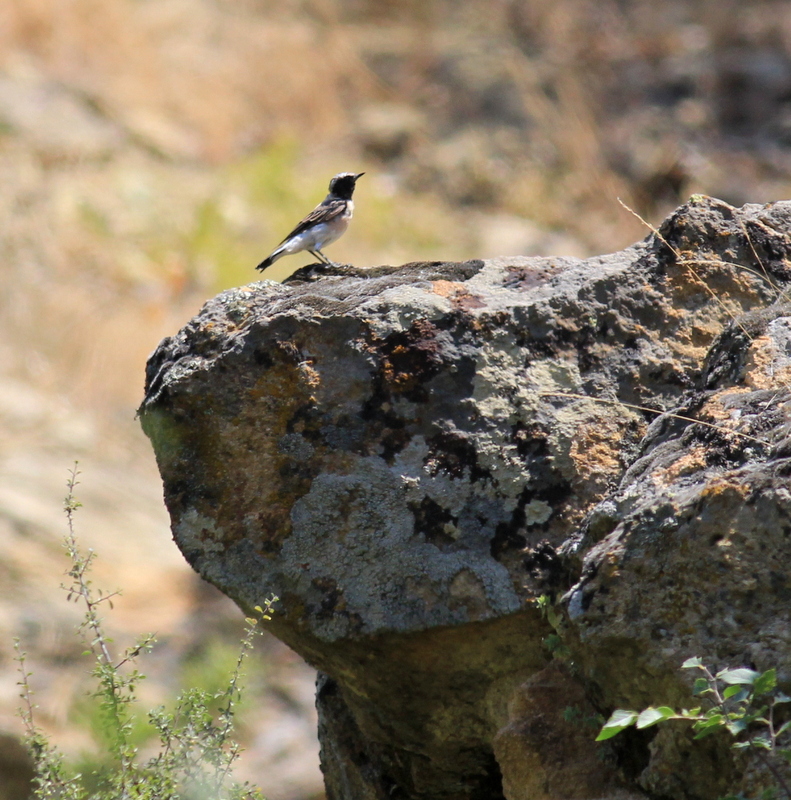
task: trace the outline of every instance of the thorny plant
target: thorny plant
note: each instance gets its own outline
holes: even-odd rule
[[[775,780],[782,797],[791,800],[791,789],[778,767],[779,763],[791,764],[791,720],[778,722],[777,707],[791,702],[791,698],[778,688],[776,670],[772,668],[761,673],[747,668],[724,669],[714,673],[696,656],[682,663],[682,669],[697,669],[703,673],[693,684],[693,695],[705,698],[711,705],[705,711],[701,706],[677,711],[668,706],[649,707],[640,712],[623,709],[615,710],[602,728],[596,741],[603,741],[611,738],[630,726],[642,729],[671,720],[682,720],[692,723],[696,739],[700,739],[719,731],[726,731],[737,740],[732,745],[733,749],[754,751]],[[774,792],[764,796],[775,797]],[[730,797],[725,800],[737,800]]]
[[[231,781],[231,769],[241,753],[240,745],[233,738],[234,718],[241,695],[240,683],[244,661],[260,632],[258,623],[271,618],[274,596],[255,608],[257,618],[247,618],[244,635],[233,672],[224,690],[216,694],[192,687],[176,698],[173,712],[162,707],[150,711],[147,718],[161,739],[158,754],[142,761],[130,738],[135,719],[136,686],[145,678],[134,666],[139,655],[152,649],[156,637],[148,634],[115,659],[99,611],[106,604],[112,609],[112,598],[120,593],[96,590],[88,576],[96,554],[90,549],[86,555],[78,546],[74,528],[74,514],[81,505],[74,496],[79,474],[76,463],[69,475],[65,505],[67,532],[64,545],[72,565],[67,574],[72,581],[64,587],[68,599],[83,604],[85,612],[80,629],[95,663],[91,674],[97,680],[96,697],[106,736],[111,766],[98,775],[100,789],[88,791],[83,775],[71,775],[63,756],[35,723],[31,674],[26,667],[26,656],[17,639],[14,644],[19,665],[22,706],[20,713],[26,732],[26,740],[35,764],[34,797],[40,800],[251,800],[262,797],[259,788]]]

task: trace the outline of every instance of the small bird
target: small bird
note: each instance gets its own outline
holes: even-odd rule
[[[307,215],[267,258],[256,267],[260,272],[271,266],[275,261],[284,256],[306,251],[326,265],[337,266],[322,253],[322,248],[336,241],[345,231],[353,214],[354,206],[352,198],[356,182],[364,173],[357,174],[346,172],[335,175],[330,182],[328,195],[316,208]]]

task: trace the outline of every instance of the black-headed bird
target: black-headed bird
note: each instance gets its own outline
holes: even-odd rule
[[[322,249],[335,241],[346,231],[354,209],[352,198],[356,182],[364,173],[357,174],[346,172],[333,177],[329,185],[329,195],[297,225],[270,255],[255,268],[262,271],[271,266],[275,261],[284,256],[306,251],[323,263],[332,266],[337,266],[323,254]]]

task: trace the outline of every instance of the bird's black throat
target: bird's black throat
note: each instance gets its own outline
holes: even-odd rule
[[[337,176],[332,180],[329,187],[330,195],[343,200],[351,200],[357,180],[363,173],[356,175],[352,173],[346,173]]]

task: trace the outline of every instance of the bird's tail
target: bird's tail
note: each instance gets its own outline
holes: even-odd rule
[[[279,258],[283,255],[282,249],[278,248],[276,250],[260,263],[257,265],[256,270],[263,271],[272,265]]]

